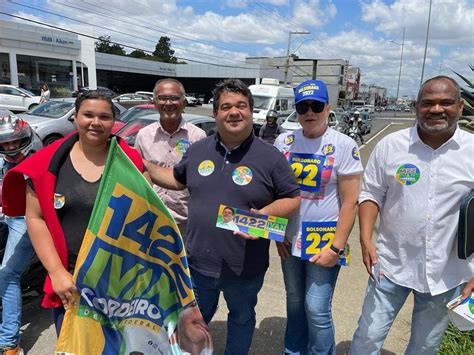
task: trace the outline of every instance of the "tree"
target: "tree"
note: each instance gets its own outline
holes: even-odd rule
[[[167,63],[171,63],[175,64],[178,62],[176,57],[174,55],[175,51],[171,49],[171,47],[170,38],[166,36],[161,36],[158,43],[156,44],[155,49],[153,53],[153,55],[156,59],[156,60]]]
[[[146,53],[143,50],[137,49],[133,51],[129,54],[130,57],[137,58],[147,59],[152,56]]]
[[[124,48],[120,46],[120,45],[116,43],[112,43],[110,39],[110,36],[103,35],[98,38],[98,41],[95,42],[95,50],[96,52],[112,54],[125,56],[126,54]]]

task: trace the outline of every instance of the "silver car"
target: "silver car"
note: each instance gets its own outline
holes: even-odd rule
[[[40,96],[38,96],[25,89],[13,86],[14,85],[5,85],[1,84],[0,87],[0,108],[3,108],[15,111],[25,111],[31,109],[39,104]]]
[[[36,132],[45,146],[67,135],[76,129],[73,120],[74,120],[73,116],[75,109],[74,105],[76,98],[63,98],[61,99],[53,99],[34,108],[26,113],[17,115],[30,124],[30,125]],[[117,116],[126,109],[124,107],[114,102],[114,108]]]

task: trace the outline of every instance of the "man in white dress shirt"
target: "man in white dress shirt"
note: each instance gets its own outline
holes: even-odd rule
[[[414,294],[414,306],[411,328],[411,335],[406,354],[436,354],[448,323],[446,303],[461,293],[466,284],[474,275],[474,257],[462,260],[457,257],[457,230],[461,200],[474,188],[474,136],[458,128],[457,122],[463,109],[459,85],[449,77],[439,76],[426,81],[420,89],[416,106],[417,124],[413,127],[390,134],[377,144],[366,167],[361,195],[359,199],[360,239],[364,264],[370,276],[361,316],[351,346],[350,354],[378,354],[396,316],[410,293]],[[372,241],[373,228],[380,212],[380,222],[376,246]]]

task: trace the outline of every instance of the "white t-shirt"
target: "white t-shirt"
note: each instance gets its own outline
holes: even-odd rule
[[[322,136],[312,139],[305,137],[302,129],[292,132],[285,132],[278,137],[274,144],[287,158],[294,171],[301,189],[301,201],[300,212],[290,217],[286,233],[287,239],[293,242],[293,254],[298,255],[298,248],[295,247],[297,238],[301,236],[302,222],[337,222],[340,206],[337,179],[339,175],[358,175],[363,171],[358,148],[354,140],[328,127],[326,131]]]

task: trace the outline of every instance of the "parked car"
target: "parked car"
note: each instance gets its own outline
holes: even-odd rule
[[[154,98],[154,94],[153,92],[145,91],[136,91],[135,94],[144,95],[150,97],[150,99],[153,99]]]
[[[112,90],[106,87],[101,86],[97,86],[97,90],[96,88],[95,90],[99,91],[103,92],[106,96],[108,96],[112,98],[117,96],[117,93],[116,93]],[[79,89],[72,92],[72,97],[79,97],[85,93],[89,91],[90,91],[94,90],[89,87],[83,87]]]
[[[54,99],[35,107],[30,111],[17,115],[28,122],[38,135],[43,143],[44,146],[48,145],[70,133],[76,129],[73,120],[73,115],[75,111],[74,102],[75,104],[75,99],[71,98],[62,98],[58,99]],[[117,117],[121,112],[126,111],[124,107],[117,103],[114,103],[114,108]]]
[[[301,126],[299,122],[298,121],[296,111],[293,111],[285,120],[282,124],[281,127],[286,131],[294,131],[301,128]],[[338,124],[337,117],[334,111],[331,110],[328,119],[328,126],[332,127],[336,129]]]
[[[196,98],[193,97],[188,95],[187,93],[185,96],[187,102],[187,106],[195,106],[197,105],[196,100],[197,102]]]
[[[11,85],[5,85],[1,84],[0,87],[0,108],[3,108],[15,111],[26,111],[31,109],[39,104],[40,97],[25,89],[21,88]]]
[[[135,119],[129,122],[119,130],[115,134],[125,139],[129,145],[134,146],[135,142],[136,136],[139,130],[159,120],[161,115],[157,114],[143,116]],[[183,113],[183,118],[188,122],[192,123],[198,127],[204,130],[208,136],[216,132],[216,128],[215,119],[211,117],[199,115]]]
[[[116,97],[111,101],[116,102],[123,106],[123,107],[128,108],[141,104],[147,104],[151,103],[151,100],[149,96],[132,93],[127,93],[129,94],[123,94]]]
[[[120,114],[120,116],[118,116],[114,125],[113,132],[117,131],[130,121],[140,117],[157,113],[156,107],[152,104],[143,104],[141,105],[137,105],[128,109]]]
[[[198,94],[194,93],[186,93],[186,96],[189,96],[195,99],[195,104],[198,105],[202,105],[204,102],[204,97],[202,97]]]

